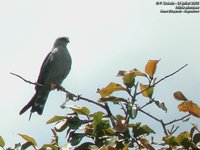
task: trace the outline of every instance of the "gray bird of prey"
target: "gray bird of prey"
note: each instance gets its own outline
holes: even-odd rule
[[[32,98],[28,103],[28,104],[23,107],[19,114],[21,115],[22,114],[30,108],[31,107],[29,120],[30,120],[32,113],[36,112],[40,115],[42,115],[44,107],[48,97],[49,93],[52,89],[52,85],[55,85],[60,86],[64,79],[66,78],[70,71],[72,62],[71,57],[66,46],[69,42],[69,39],[66,37],[61,37],[55,40],[53,47],[51,51],[46,57],[44,60],[40,70],[39,76],[37,81],[37,85],[35,87],[35,94]]]

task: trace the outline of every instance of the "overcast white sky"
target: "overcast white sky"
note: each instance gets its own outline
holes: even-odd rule
[[[199,82],[200,73],[199,69],[200,43],[200,14],[159,14],[161,6],[154,5],[156,1],[136,0],[103,0],[99,1],[93,0],[86,0],[82,1],[74,0],[45,0],[41,1],[37,0],[27,1],[28,0],[14,1],[8,0],[6,1],[1,1],[0,10],[0,16],[1,20],[0,29],[0,66],[1,70],[0,87],[1,94],[0,101],[0,116],[1,120],[0,133],[7,143],[7,146],[12,146],[21,140],[16,133],[22,133],[27,134],[35,138],[39,145],[49,142],[51,137],[50,125],[46,125],[46,121],[55,114],[64,115],[67,110],[60,110],[59,105],[65,100],[65,94],[57,92],[52,92],[49,96],[44,112],[43,116],[33,115],[31,121],[28,121],[29,112],[21,116],[18,115],[20,110],[30,99],[34,93],[34,87],[9,74],[9,72],[14,72],[32,81],[36,81],[42,61],[47,54],[51,49],[55,39],[60,36],[68,36],[70,40],[68,48],[71,53],[73,61],[72,69],[69,75],[63,83],[63,86],[70,91],[95,100],[99,98],[99,95],[95,93],[97,88],[100,88],[112,81],[119,82],[120,80],[115,77],[119,69],[128,69],[139,68],[142,72],[148,59],[161,59],[158,66],[157,75],[160,78],[171,73],[187,63],[190,64],[183,71],[164,81],[158,86],[155,95],[158,99],[162,99],[166,104],[169,110],[169,117],[162,117],[167,115],[160,110],[155,110],[154,114],[160,114],[160,116],[169,121],[173,118],[180,116],[176,110],[178,103],[174,100],[172,95],[174,91],[179,90],[183,91],[185,95],[199,104]],[[157,126],[156,122],[152,122],[152,128]]]

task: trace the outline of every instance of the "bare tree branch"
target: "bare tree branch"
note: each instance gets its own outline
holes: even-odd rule
[[[40,86],[43,87],[50,88],[46,86],[38,83],[36,82],[34,82],[27,80],[21,76],[17,74],[11,72],[9,73],[21,79],[27,83],[34,85]]]
[[[174,120],[167,123],[165,123],[165,127],[166,126],[179,121],[184,121],[182,120],[188,117],[192,115],[191,114],[187,114],[187,115],[182,117],[178,119],[174,119]]]
[[[152,85],[151,85],[145,89],[135,94],[138,95],[142,93],[152,87],[153,87],[159,83],[167,78],[171,77],[172,76],[180,71],[188,65],[189,64],[186,64],[174,72],[162,78],[156,82]]]
[[[68,91],[63,87],[58,85],[57,84],[55,88],[59,91],[61,91],[67,94],[71,94],[72,96],[77,98],[77,100],[84,100],[88,102],[92,103],[99,106],[104,109],[106,109],[106,107],[104,105],[89,99],[81,96],[80,95],[76,95]],[[21,79],[25,82],[30,84],[44,87],[48,87],[44,85],[39,83],[30,81],[17,74],[11,72],[10,74],[11,74]]]
[[[141,112],[145,114],[158,122],[160,122],[163,128],[165,135],[168,135],[168,133],[164,123],[163,120],[159,119],[152,115],[142,110],[138,110]]]

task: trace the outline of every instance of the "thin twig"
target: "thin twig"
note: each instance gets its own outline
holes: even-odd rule
[[[167,78],[168,78],[172,76],[180,71],[188,65],[189,64],[186,64],[174,72],[162,78],[156,82],[152,85],[149,86],[145,89],[135,94],[138,95],[142,93],[152,87],[153,87],[159,83]]]
[[[159,119],[148,113],[142,110],[138,110],[141,112],[145,114],[155,120],[161,123],[162,126],[164,131],[165,135],[168,135],[167,130],[163,121],[164,120]]]
[[[158,81],[154,83],[154,86],[160,82],[166,79],[167,78],[171,77],[172,76],[180,71],[185,68],[188,64],[185,64],[185,65],[181,67],[181,68],[174,72],[164,77]]]
[[[190,116],[191,116],[191,114],[187,114],[187,115],[182,117],[178,119],[174,119],[174,120],[167,123],[165,123],[165,126],[169,125],[176,122],[181,121],[186,118]]]
[[[94,104],[99,106],[104,109],[107,110],[105,106],[104,105],[94,101],[95,100],[91,100],[87,98],[81,96],[79,97],[80,99],[78,100],[83,100]]]
[[[187,115],[182,117],[178,119],[174,119],[174,120],[167,123],[164,123],[162,119],[159,119],[152,115],[148,113],[141,109],[137,110],[145,114],[155,120],[161,123],[162,126],[165,134],[168,135],[168,133],[166,127],[166,126],[176,122],[181,121],[186,118],[190,116],[192,114],[187,114]],[[175,132],[177,129],[174,131]]]
[[[9,73],[17,77],[30,84],[39,86],[48,88],[50,88],[42,84],[35,82],[34,82],[27,80],[21,76],[17,74],[11,72]]]
[[[138,109],[140,110],[149,105],[153,103],[151,100],[145,104]]]

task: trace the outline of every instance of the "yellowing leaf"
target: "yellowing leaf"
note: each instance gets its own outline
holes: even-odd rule
[[[119,91],[126,90],[124,87],[119,84],[112,82],[105,87],[106,88],[99,89],[97,90],[98,94],[99,92],[101,96],[104,97],[111,95],[114,91]]]
[[[49,148],[53,150],[57,150],[58,148],[58,146],[51,144],[44,144],[41,149],[44,150]]]
[[[90,111],[87,107],[83,107],[75,105],[73,106],[68,107],[72,109],[72,110],[78,114],[87,115],[91,114],[90,113]]]
[[[191,142],[190,133],[186,131],[185,131],[181,133],[177,136],[177,140],[185,149],[189,149]]]
[[[163,139],[165,142],[165,143],[170,145],[177,146],[179,145],[179,143],[176,137],[171,135],[167,135],[169,136],[163,137]]]
[[[111,146],[109,146],[108,145],[107,150],[117,150],[117,149]]]
[[[153,87],[149,87],[149,85],[143,85],[141,82],[140,84],[140,89],[142,93],[143,96],[151,98],[153,93],[154,89]]]
[[[60,121],[67,118],[65,117],[67,116],[56,116],[52,117],[49,121],[48,119],[47,124],[49,124]]]
[[[190,137],[190,133],[186,131],[182,132],[177,136],[177,138],[178,142],[182,142],[183,140],[187,138],[188,140]]]
[[[35,139],[27,135],[23,134],[17,134],[19,135],[25,140],[28,142],[32,143],[32,144],[34,147],[38,145],[37,144],[35,140],[33,140]]]
[[[119,114],[117,115],[116,116],[116,120],[119,121],[125,120],[125,117]]]
[[[136,69],[131,70],[130,73],[132,73],[136,76],[141,76],[146,77],[146,74],[143,72],[142,72],[135,68]]]
[[[183,94],[181,91],[178,91],[174,93],[174,98],[178,100],[187,101],[188,100]]]
[[[148,140],[144,138],[140,138],[139,136],[139,140],[144,147],[149,150],[155,150],[148,141]]]
[[[117,75],[117,76],[121,77],[119,76],[123,77],[127,74],[132,74],[134,77],[139,76],[144,76],[145,78],[146,74],[142,72],[135,68],[133,69],[128,71],[120,70]]]
[[[120,132],[124,132],[127,131],[127,124],[125,120],[125,117],[118,114],[116,117],[117,124],[116,129],[120,131]]]
[[[128,127],[126,122],[124,121],[119,121],[121,122],[117,122],[117,124],[116,129],[121,132],[126,132]]]
[[[125,145],[122,150],[129,150],[129,147],[131,143],[129,143]]]
[[[198,105],[191,101],[185,101],[180,104],[178,106],[179,111],[186,112],[187,112],[196,117],[200,118],[200,107]]]
[[[114,135],[112,136],[116,135],[116,130],[113,130],[115,129],[108,127],[110,128],[105,129],[106,135]]]
[[[57,123],[54,128],[56,132],[61,132],[65,130],[68,126],[68,124],[67,119],[64,119],[64,120]]]
[[[153,77],[153,76],[156,70],[157,66],[157,63],[161,60],[149,60],[145,67],[145,71],[152,79]]]
[[[127,73],[128,73],[128,71],[120,70],[119,71],[117,75],[119,77],[123,76],[122,77]]]
[[[107,150],[105,146],[103,146],[99,149],[102,150]]]
[[[2,149],[5,145],[4,138],[3,140],[2,136],[0,136],[0,147],[2,147]]]

